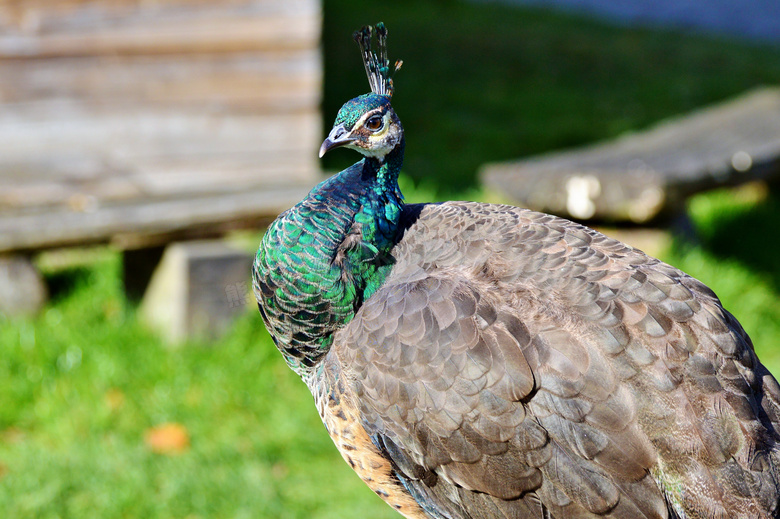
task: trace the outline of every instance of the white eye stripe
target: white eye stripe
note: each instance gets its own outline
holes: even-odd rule
[[[358,128],[363,127],[372,131],[377,131],[387,126],[387,124],[389,117],[389,112],[382,113],[375,111],[364,114],[354,125],[354,128]],[[382,121],[382,125],[378,127],[373,130],[368,126],[368,121],[377,115],[381,116]]]

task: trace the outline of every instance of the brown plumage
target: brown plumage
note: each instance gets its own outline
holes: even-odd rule
[[[780,386],[757,358],[747,334],[705,285],[676,269],[597,232],[567,220],[509,206],[461,202],[404,206],[397,182],[404,151],[403,130],[388,98],[389,65],[383,48],[378,58],[366,47],[372,33],[366,27],[359,38],[374,92],[351,100],[342,107],[320,153],[341,145],[361,152],[366,158],[314,188],[306,199],[282,215],[268,228],[255,261],[254,285],[263,318],[284,358],[309,386],[328,431],[347,462],[376,494],[408,518],[460,519],[583,518],[641,519],[770,518],[780,516],[780,452],[777,445],[780,414]]]
[[[597,232],[564,219],[507,206],[452,202],[406,208],[409,214],[420,212],[391,253],[398,267],[337,335],[315,387],[327,388],[317,399],[326,424],[333,430],[334,412],[325,404],[331,392],[358,409],[365,438],[346,451],[335,439],[346,459],[377,456],[390,461],[397,485],[378,494],[410,493],[432,517],[583,517],[644,518],[776,517],[778,506],[778,421],[780,417],[780,387],[759,362],[747,335],[706,286],[676,269]]]

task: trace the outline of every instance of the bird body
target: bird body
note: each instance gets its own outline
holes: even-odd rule
[[[468,202],[404,205],[397,183],[404,150],[403,129],[389,102],[392,91],[386,58],[366,51],[367,28],[357,35],[374,93],[351,100],[342,109],[320,153],[340,145],[359,150],[366,158],[316,187],[304,201],[280,216],[270,227],[261,244],[254,267],[254,285],[263,319],[287,362],[309,386],[324,423],[344,458],[373,491],[407,518],[768,518],[780,515],[780,452],[777,445],[780,416],[780,386],[756,357],[749,337],[706,286],[680,271],[602,234],[564,219],[509,206]],[[381,47],[387,31],[378,25]]]

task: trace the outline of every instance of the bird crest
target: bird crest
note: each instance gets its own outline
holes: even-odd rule
[[[363,61],[371,89],[374,94],[392,97],[394,89],[392,77],[401,68],[403,61],[395,61],[394,69],[391,74],[386,44],[387,36],[387,29],[383,23],[379,22],[375,27],[377,39],[377,46],[378,54],[372,50],[371,40],[375,28],[371,26],[365,26],[353,33],[353,37],[360,47]]]

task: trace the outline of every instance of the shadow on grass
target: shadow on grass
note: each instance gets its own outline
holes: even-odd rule
[[[751,270],[767,277],[776,292],[780,292],[780,246],[778,231],[780,220],[780,186],[775,186],[766,198],[752,206],[711,214],[706,226],[698,229],[702,247],[718,257],[735,259]]]
[[[92,273],[92,269],[86,266],[74,266],[53,272],[44,274],[44,278],[48,287],[51,303],[59,302],[66,298],[79,287],[90,282]]]

